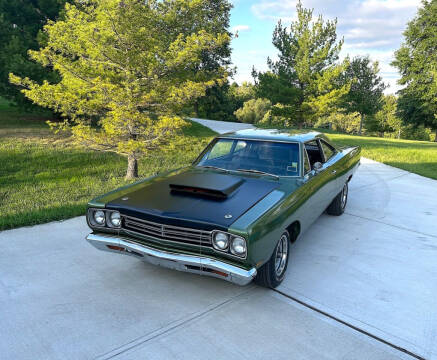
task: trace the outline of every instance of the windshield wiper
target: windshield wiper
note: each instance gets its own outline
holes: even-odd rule
[[[274,177],[278,179],[281,178],[277,175],[273,174],[258,170],[252,169],[237,169],[237,171],[252,173],[253,173],[259,174],[266,175]]]
[[[214,166],[207,165],[205,166],[200,166],[198,167],[211,169],[223,171],[227,173],[229,172],[229,170],[222,168]]]

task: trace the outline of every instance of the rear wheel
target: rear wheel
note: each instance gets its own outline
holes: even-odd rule
[[[255,282],[260,285],[265,287],[274,288],[278,286],[282,281],[284,279],[286,270],[288,265],[288,260],[290,248],[290,239],[288,231],[285,231],[281,236],[271,257],[268,262],[261,267],[258,271],[257,277],[255,278]]]
[[[348,182],[346,182],[343,187],[342,191],[337,195],[327,209],[327,214],[338,216],[343,214],[345,210],[347,204],[348,194]]]

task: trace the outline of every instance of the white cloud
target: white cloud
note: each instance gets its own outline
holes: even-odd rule
[[[237,25],[233,27],[232,26],[231,32],[236,33],[237,31],[240,32],[246,31],[250,31],[250,26],[246,25]]]
[[[289,0],[285,1],[262,1],[251,6],[251,10],[254,15],[260,19],[265,20],[273,20],[277,21],[281,19],[285,21],[290,21],[295,18],[291,15],[295,13],[295,10],[297,1],[293,0]]]
[[[367,41],[355,42],[350,44],[346,42],[343,47],[343,49],[347,50],[348,49],[371,49],[376,48],[385,47],[390,45],[390,40],[369,40],[371,41]]]
[[[390,45],[398,45],[400,39],[407,22],[414,16],[421,1],[419,0],[344,0],[340,1],[328,0],[307,0],[303,2],[304,7],[314,8],[314,15],[323,14],[324,17],[330,19],[338,18],[338,29],[339,35],[344,36],[346,41],[361,43],[371,41],[375,42],[383,39],[386,43],[380,43],[379,47]],[[251,6],[253,14],[261,20],[269,20],[278,21],[280,18],[285,24],[296,17],[295,11],[296,0],[281,0],[271,1],[263,0]]]

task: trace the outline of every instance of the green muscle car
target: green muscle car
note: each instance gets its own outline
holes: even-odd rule
[[[286,272],[291,242],[295,242],[324,211],[332,215],[341,215],[346,207],[348,195],[348,184],[360,163],[360,147],[339,148],[332,144],[325,135],[321,133],[254,129],[235,132],[216,137],[190,166],[160,174],[96,198],[88,203],[87,222],[92,231],[87,237],[88,241],[98,249],[132,256],[151,263],[178,270],[216,277],[241,285],[247,284],[253,280],[266,287],[277,287],[282,281]]]

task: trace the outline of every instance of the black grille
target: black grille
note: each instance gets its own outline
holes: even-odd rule
[[[161,224],[136,218],[128,216],[123,216],[123,228],[130,231],[157,239],[181,243],[208,246],[212,246],[211,241],[211,233],[207,231]]]

